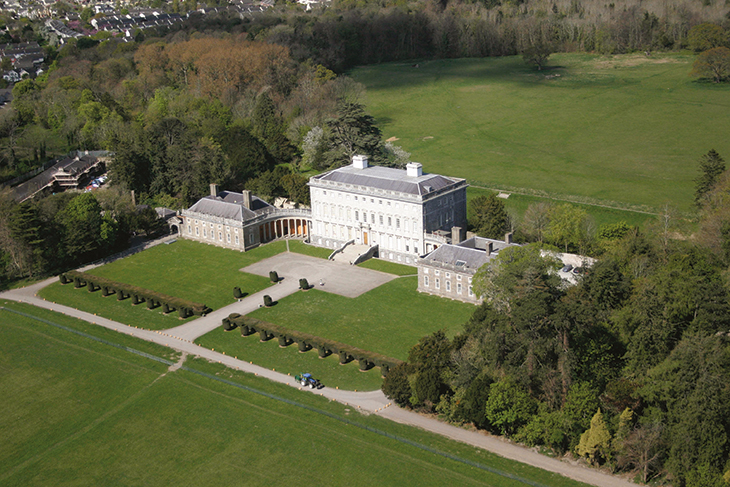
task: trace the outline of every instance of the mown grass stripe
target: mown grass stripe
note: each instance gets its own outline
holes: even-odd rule
[[[388,432],[343,418],[326,411],[241,384],[184,366],[180,369],[252,393],[324,416],[345,424],[356,427],[419,449],[461,463],[534,487],[547,487],[543,484],[523,478],[516,475],[506,472],[445,452]],[[0,310],[8,311],[84,337],[164,364],[173,366],[174,362],[119,344],[67,327],[39,317],[9,308],[0,306]]]

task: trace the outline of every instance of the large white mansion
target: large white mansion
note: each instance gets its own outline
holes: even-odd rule
[[[421,163],[410,162],[405,170],[369,165],[366,156],[358,155],[353,158],[352,165],[329,171],[311,178],[309,182],[312,208],[310,242],[314,245],[336,249],[349,242],[371,246],[378,245],[378,254],[380,258],[413,264],[418,257],[449,241],[451,236],[460,242],[466,228],[466,180],[433,174],[423,174]]]
[[[413,265],[417,258],[444,244],[463,241],[466,227],[466,182],[462,179],[423,173],[421,163],[410,162],[405,170],[369,165],[367,156],[354,156],[352,165],[332,170],[310,178],[311,209],[282,209],[273,207],[247,191],[239,193],[218,190],[217,186],[211,184],[211,193],[180,214],[175,225],[183,237],[219,246],[245,251],[271,240],[289,236],[303,237],[314,245],[336,250],[351,243],[377,248],[377,257]]]

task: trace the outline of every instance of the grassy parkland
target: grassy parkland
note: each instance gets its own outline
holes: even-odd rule
[[[580,203],[568,202],[572,205],[586,211],[594,220],[596,228],[600,228],[603,225],[624,221],[631,226],[643,227],[647,222],[656,221],[658,217],[656,215],[635,211],[630,211]],[[503,200],[507,211],[511,218],[515,218],[518,226],[520,220],[529,206],[536,203],[563,204],[567,201],[556,199],[511,193],[507,199]],[[488,195],[494,192],[490,190],[471,186],[467,190],[467,202],[481,195]],[[468,218],[471,218],[471,213],[468,212]]]
[[[632,209],[654,209],[668,202],[684,212],[691,209],[698,157],[714,148],[727,159],[730,155],[730,118],[725,115],[730,105],[730,86],[695,81],[689,75],[695,55],[653,53],[650,57],[640,54],[609,56],[585,54],[557,54],[550,57],[550,69],[539,72],[525,65],[520,57],[421,61],[415,69],[411,63],[378,64],[355,69],[350,75],[368,88],[365,103],[382,128],[385,138],[392,137],[429,171],[466,178],[474,185],[562,198],[585,203],[602,203]]]
[[[531,485],[578,487],[584,485],[417,429],[397,424],[373,415],[365,417],[350,407],[199,359],[188,359],[181,370],[169,371],[167,365],[124,349],[91,339],[96,337],[175,362],[179,358],[171,350],[91,325],[69,317],[18,303],[0,302],[0,358],[2,394],[0,402],[0,484],[9,486],[84,485],[206,486],[211,485],[362,485],[445,484],[518,486]],[[7,308],[30,315],[25,316],[10,312]],[[85,332],[84,337],[67,329]]]

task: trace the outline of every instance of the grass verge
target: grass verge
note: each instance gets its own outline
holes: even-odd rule
[[[416,275],[418,271],[416,267],[373,258],[374,259],[369,259],[357,266],[400,276]]]

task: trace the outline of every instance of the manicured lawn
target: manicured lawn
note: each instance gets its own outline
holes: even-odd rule
[[[730,119],[727,115],[730,97],[730,86],[696,82],[688,75],[695,59],[694,55],[653,53],[649,59],[642,54],[607,56],[584,54],[563,54],[551,56],[549,65],[556,68],[538,72],[526,66],[520,57],[423,61],[416,70],[408,63],[377,64],[356,69],[350,75],[367,87],[366,106],[382,128],[384,139],[398,137],[397,144],[412,153],[413,160],[423,163],[426,171],[467,178],[473,184],[493,188],[539,190],[555,195],[570,195],[590,201],[606,201],[656,208],[668,201],[683,211],[691,211],[698,158],[713,148],[726,158],[730,157]]]
[[[404,276],[417,274],[417,269],[416,267],[373,258],[357,265],[358,266],[383,272],[400,276]]]
[[[241,272],[239,269],[287,250],[285,241],[274,242],[243,253],[185,240],[179,240],[171,245],[160,245],[131,256],[89,271],[92,274],[203,303],[214,309],[234,303],[232,288],[237,285],[246,293],[251,294],[272,285],[267,278]],[[117,301],[114,295],[102,297],[100,292],[89,293],[86,288],[74,289],[72,285],[63,285],[56,283],[41,290],[38,294],[45,299],[96,314],[129,325],[156,330],[172,328],[192,319],[180,320],[175,312],[164,315],[161,307],[149,311],[144,304],[132,306],[130,299]],[[301,241],[293,240],[289,242],[290,251],[318,257],[327,257],[331,251],[305,245]]]
[[[187,360],[187,366],[210,375],[204,376],[185,369],[169,372],[166,365],[43,323],[0,310],[0,436],[0,484],[5,486],[136,485],[153,486],[286,485],[452,485],[519,486],[525,484],[507,476],[511,474],[549,487],[583,485],[414,428],[373,416],[362,416],[350,407],[201,360]],[[61,315],[21,306],[24,310],[68,327],[92,327]],[[449,459],[398,440],[394,436],[488,467],[489,471]],[[138,340],[118,335],[119,341],[139,349],[147,346]],[[239,388],[214,378],[224,379],[275,397]]]
[[[178,317],[177,310],[165,315],[160,307],[151,310],[147,309],[145,303],[132,306],[132,299],[117,301],[115,295],[104,297],[100,291],[89,293],[86,287],[75,289],[72,284],[62,285],[59,281],[40,290],[38,295],[48,301],[59,303],[128,325],[147,329],[160,330],[176,327],[198,317],[191,317],[183,320]]]
[[[220,327],[194,341],[207,348],[211,348],[267,368],[294,375],[304,372],[311,372],[315,378],[320,380],[328,387],[338,387],[349,390],[374,390],[379,389],[382,383],[380,368],[375,367],[368,371],[361,372],[356,361],[351,362],[345,365],[340,365],[338,355],[331,355],[324,359],[319,359],[317,350],[313,349],[304,353],[300,353],[296,344],[292,344],[285,348],[280,348],[276,339],[261,342],[257,333],[244,338],[238,329],[226,332]]]
[[[332,249],[328,249],[306,244],[299,240],[291,240],[289,243],[289,251],[320,258],[327,259],[332,252]]]
[[[416,292],[417,277],[402,277],[389,282],[354,299],[328,293],[314,289],[306,292],[298,292],[281,300],[275,307],[257,309],[251,316],[298,331],[309,333],[403,360],[407,359],[408,351],[421,338],[443,328],[450,337],[458,332],[476,309],[473,305]]]
[[[180,239],[169,245],[159,245],[134,255],[91,270],[89,273],[181,298],[203,303],[213,309],[217,309],[234,302],[232,291],[234,286],[239,286],[243,292],[253,294],[271,285],[270,281],[265,277],[242,273],[239,269],[279,253],[285,250],[285,242],[277,242],[254,249],[248,252],[240,252],[195,242],[188,240]]]

